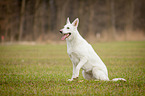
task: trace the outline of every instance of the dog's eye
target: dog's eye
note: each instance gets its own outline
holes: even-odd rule
[[[67,29],[70,29],[68,26]]]

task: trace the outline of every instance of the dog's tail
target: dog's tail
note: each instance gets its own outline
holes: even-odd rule
[[[127,81],[123,78],[115,78],[110,81],[116,81],[120,80],[121,81],[125,81],[125,82]]]

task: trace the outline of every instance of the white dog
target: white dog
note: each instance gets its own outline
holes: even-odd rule
[[[79,23],[79,19],[77,18],[74,20],[72,24],[70,23],[69,18],[67,18],[67,22],[63,29],[60,30],[60,34],[61,32],[64,36],[60,39],[65,40],[66,38],[67,46],[67,52],[73,64],[73,74],[71,79],[68,80],[71,81],[79,77],[79,73],[80,69],[84,70],[82,72],[84,78],[88,80],[92,80],[92,79],[96,80],[100,80],[109,81],[107,68],[100,58],[96,53],[90,44],[84,39],[83,38],[79,33],[77,29]],[[121,80],[126,81],[125,79],[121,78],[116,78],[111,81],[114,81]]]

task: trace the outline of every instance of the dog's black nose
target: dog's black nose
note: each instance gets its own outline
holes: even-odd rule
[[[62,30],[60,30],[61,35],[62,34]]]

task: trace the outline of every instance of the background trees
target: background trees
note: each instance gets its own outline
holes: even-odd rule
[[[30,41],[37,40],[41,41],[52,40],[60,40],[61,37],[59,33],[59,29],[62,28],[66,21],[66,18],[69,17],[72,22],[77,16],[80,20],[79,30],[82,36],[91,41],[104,40],[102,41],[111,40],[144,40],[145,36],[145,4],[145,0],[90,0],[1,0],[0,3],[0,36],[4,36],[5,37],[5,41],[14,41],[25,40]]]

